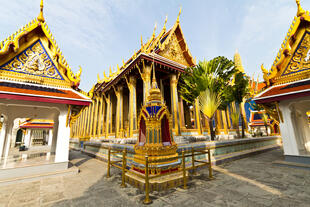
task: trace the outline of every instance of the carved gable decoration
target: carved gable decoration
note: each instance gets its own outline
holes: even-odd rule
[[[18,55],[5,64],[0,66],[0,77],[4,70],[5,71],[16,73],[18,73],[22,76],[23,74],[27,75],[38,76],[38,78],[42,77],[46,78],[50,78],[60,80],[65,80],[60,74],[53,62],[47,53],[40,40],[38,40],[33,44]]]
[[[284,71],[281,76],[287,76],[296,75],[300,73],[303,73],[309,70],[310,70],[310,33],[306,31],[301,40],[289,63]]]
[[[173,33],[169,42],[166,46],[164,50],[159,53],[159,55],[184,65],[186,66],[190,66],[185,57],[182,50],[177,38],[176,34],[174,33]]]

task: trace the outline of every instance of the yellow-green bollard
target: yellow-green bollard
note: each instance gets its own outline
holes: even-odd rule
[[[125,180],[126,166],[126,147],[123,151],[122,164],[122,182],[121,187],[124,188],[126,187]]]
[[[182,163],[183,177],[183,182],[184,184],[183,189],[187,189],[187,180],[186,175],[185,160],[185,153],[183,149],[182,154]]]
[[[107,178],[111,177],[110,176],[110,165],[111,161],[110,163],[111,155],[111,149],[109,146],[108,151],[108,160],[107,173]]]
[[[209,168],[209,178],[212,179],[213,179],[212,170],[211,154],[211,151],[210,153],[211,149],[208,150],[208,154]]]
[[[144,204],[148,204],[152,203],[152,202],[149,197],[149,169],[148,156],[145,156],[145,198],[143,202]]]

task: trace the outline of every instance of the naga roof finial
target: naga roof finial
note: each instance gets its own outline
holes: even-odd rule
[[[177,20],[178,25],[180,21],[179,22],[179,18],[181,14],[182,10],[182,6],[180,6],[179,15],[178,13]]]
[[[300,4],[300,0],[296,0],[297,8],[298,6],[297,17],[303,16],[301,15],[305,14],[305,10],[302,8]]]
[[[163,28],[164,33],[166,30],[166,25],[168,16],[166,14],[165,22]]]
[[[156,38],[155,37],[155,32],[157,28],[157,23],[155,21],[154,31],[153,29],[152,39]]]
[[[39,20],[37,21],[44,22],[45,20],[43,14],[43,9],[44,5],[43,4],[43,0],[41,0],[40,7],[40,12],[37,18]]]

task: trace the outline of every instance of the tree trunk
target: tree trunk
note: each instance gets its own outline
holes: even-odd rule
[[[208,118],[210,131],[211,139],[211,141],[214,141],[215,139],[215,133],[213,129],[213,119],[211,118],[212,119]]]
[[[265,124],[266,135],[268,136],[268,126],[269,125]]]
[[[246,137],[245,136],[245,128],[243,116],[241,108],[240,109],[240,115],[241,119],[242,131],[242,138]]]

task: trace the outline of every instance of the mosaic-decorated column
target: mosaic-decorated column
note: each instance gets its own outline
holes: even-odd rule
[[[136,109],[137,111],[136,100],[136,79],[134,76],[130,76],[128,86],[129,84],[129,137],[133,137],[133,133],[137,128],[137,114]]]
[[[94,115],[94,111],[96,102],[94,99],[92,102],[90,116],[89,115],[90,123],[89,137],[92,137],[93,136],[93,132],[94,118],[95,118]]]
[[[109,94],[107,94],[106,101],[107,105],[106,116],[106,122],[105,137],[108,138],[109,136],[110,130],[112,129],[111,124],[112,126],[111,113],[111,95]]]
[[[123,127],[123,95],[123,87],[119,85],[115,91],[115,92],[117,99],[116,116],[116,137],[122,137],[122,134],[121,134]]]
[[[152,66],[148,65],[144,67],[142,75],[143,83],[143,101],[145,105],[146,101],[146,100],[149,94],[150,87],[151,83],[151,67]]]
[[[96,96],[95,106],[94,115],[93,133],[93,137],[97,137],[98,133],[97,135],[97,129],[98,129],[97,125],[98,121],[98,114],[99,102],[99,98],[100,97]]]
[[[227,119],[226,115],[225,110],[220,111],[222,112],[223,123],[224,129],[226,136],[228,134]]]
[[[98,121],[98,126],[97,137],[100,137],[102,133],[101,134],[102,124],[102,119],[103,113],[102,109],[103,101],[103,96],[100,96],[98,99],[99,103],[98,101],[99,108]]]
[[[172,76],[171,74],[170,80],[171,98],[171,110],[173,118],[173,126],[175,133],[175,135],[179,135],[180,133],[180,124],[179,119],[178,102],[177,85],[177,75],[173,74]]]

